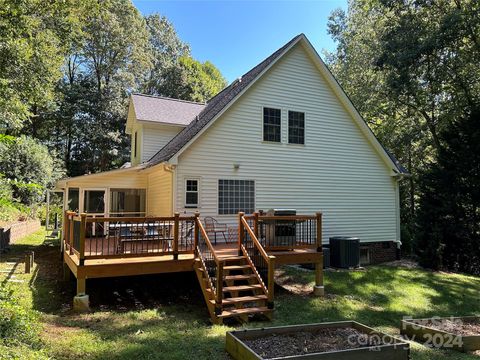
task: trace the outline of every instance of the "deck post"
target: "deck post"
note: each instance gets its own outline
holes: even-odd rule
[[[199,241],[199,227],[198,223],[200,220],[199,218],[200,214],[197,210],[194,215],[195,217],[194,236],[194,252],[197,256],[197,249]]]
[[[244,212],[239,212],[238,215],[238,220],[239,224],[238,229],[239,233],[238,234],[238,255],[241,256],[242,254],[241,246],[244,242],[244,227],[242,221],[243,215],[244,217]]]
[[[74,245],[74,234],[73,217],[72,213],[69,213],[68,218],[69,225],[68,226],[69,232],[68,239],[69,237],[70,251],[70,255],[72,255],[74,254],[73,247],[74,249],[73,243]]]
[[[322,214],[321,212],[317,212],[316,215],[316,240],[317,252],[321,252],[323,251],[322,246]]]
[[[86,291],[86,278],[77,278],[77,293],[73,300],[73,310],[79,312],[85,312],[90,310],[89,305],[89,296],[85,293]]]
[[[215,314],[219,316],[222,312],[223,292],[223,281],[224,265],[224,261],[220,260],[217,265],[217,272],[215,302]]]
[[[175,212],[174,215],[174,233],[173,250],[173,254],[174,260],[178,260],[178,252],[179,232],[179,216],[180,216],[179,212]]]
[[[321,211],[316,213],[317,233],[316,240],[317,252],[321,254],[320,259],[315,265],[315,278],[314,295],[319,296],[324,296],[325,292],[324,288],[323,271],[323,260],[322,237],[322,215]]]
[[[267,306],[270,310],[274,308],[274,290],[275,284],[274,280],[275,264],[275,260],[276,260],[275,256],[269,256],[268,269],[268,295]]]
[[[259,230],[258,226],[259,214],[256,210],[254,213],[254,233],[258,240],[259,234]]]
[[[83,266],[85,261],[85,247],[86,227],[86,220],[87,214],[85,213],[80,214],[81,219],[80,230],[80,234],[79,255],[80,253],[79,264],[81,266]]]
[[[68,238],[69,234],[69,229],[68,212],[69,214],[68,210],[65,210],[64,212],[64,216],[62,236],[62,241],[64,242],[63,247],[64,252],[66,249],[66,245],[69,244]]]

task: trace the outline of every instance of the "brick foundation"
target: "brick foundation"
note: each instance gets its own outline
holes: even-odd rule
[[[388,242],[381,242],[365,243],[361,243],[361,249],[369,249],[369,264],[377,264],[396,260],[397,256],[397,244],[392,241]]]
[[[5,249],[9,244],[13,244],[18,240],[39,230],[41,226],[40,220],[26,220],[28,221],[23,221],[12,224],[4,228],[0,228],[0,250]]]

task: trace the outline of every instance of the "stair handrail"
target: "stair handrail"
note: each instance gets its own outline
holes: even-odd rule
[[[267,303],[269,308],[273,308],[274,288],[274,277],[275,265],[276,257],[268,254],[258,239],[255,233],[251,228],[246,219],[244,213],[239,213],[240,222],[242,227],[246,229],[254,245],[257,249],[268,265],[268,286],[265,286],[265,283],[256,269],[245,248],[242,242],[240,245],[241,249],[245,256],[249,258],[260,280],[262,286],[268,297]],[[241,228],[240,231],[241,234]]]
[[[215,285],[214,285],[203,260],[200,247],[197,244],[197,251],[200,256],[201,263],[207,277],[212,290],[215,296],[215,311],[216,315],[220,315],[222,311],[223,292],[224,270],[225,261],[220,259],[216,254],[214,248],[202,223],[198,216],[195,217],[196,224],[206,244],[212,255],[216,265],[216,281]]]

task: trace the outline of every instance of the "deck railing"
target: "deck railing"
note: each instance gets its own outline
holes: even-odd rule
[[[258,239],[258,229],[255,225],[256,222],[253,216],[245,216],[244,213],[239,213],[239,249],[246,257],[248,262],[251,264],[255,274],[268,298],[267,302],[268,308],[273,308],[274,287],[275,256],[268,255],[266,251]]]
[[[194,253],[195,247],[195,216],[181,216],[177,213],[172,217],[90,217],[86,214],[77,214],[68,210],[65,214],[65,229],[64,233],[65,251],[78,256],[81,265],[87,259],[136,257],[140,256],[173,255],[174,260],[178,258],[179,254]]]
[[[253,226],[256,230],[258,239],[262,245],[267,250],[288,250],[306,248],[315,248],[321,252],[322,216],[321,212],[314,215],[272,216],[263,215],[257,212],[253,217]]]
[[[203,271],[205,272],[208,283],[207,286],[213,292],[215,299],[215,314],[220,315],[222,311],[223,289],[224,275],[224,271],[225,262],[218,257],[205,229],[197,214],[196,215],[195,219],[198,232],[198,238],[196,250],[199,259],[200,259]]]

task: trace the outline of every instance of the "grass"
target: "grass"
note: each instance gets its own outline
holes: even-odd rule
[[[87,358],[92,359],[129,359],[133,358],[152,359],[228,359],[224,349],[226,332],[235,326],[210,326],[199,287],[192,273],[110,279],[89,280],[86,285],[95,312],[80,315],[70,312],[70,305],[74,289],[74,282],[61,282],[61,265],[57,247],[43,243],[45,232],[40,232],[14,245],[11,252],[0,259],[0,270],[7,267],[6,263],[10,259],[20,259],[23,252],[35,249],[37,266],[32,274],[22,274],[19,266],[15,272],[16,278],[25,282],[11,284],[22,298],[21,305],[40,314],[39,327],[41,327],[42,348],[34,350],[20,346],[8,350],[12,358],[37,358],[44,356],[59,359]],[[251,322],[248,327],[257,327],[353,319],[394,335],[398,334],[399,320],[406,315],[418,317],[480,314],[480,279],[477,277],[397,267],[375,266],[363,271],[328,271],[325,275],[327,297],[315,298],[304,291],[312,288],[314,277],[312,272],[289,268],[280,269],[277,279],[284,285],[276,289],[274,322]],[[480,359],[478,356],[449,351],[431,350],[412,342],[412,360]],[[7,275],[0,273],[0,285]]]

